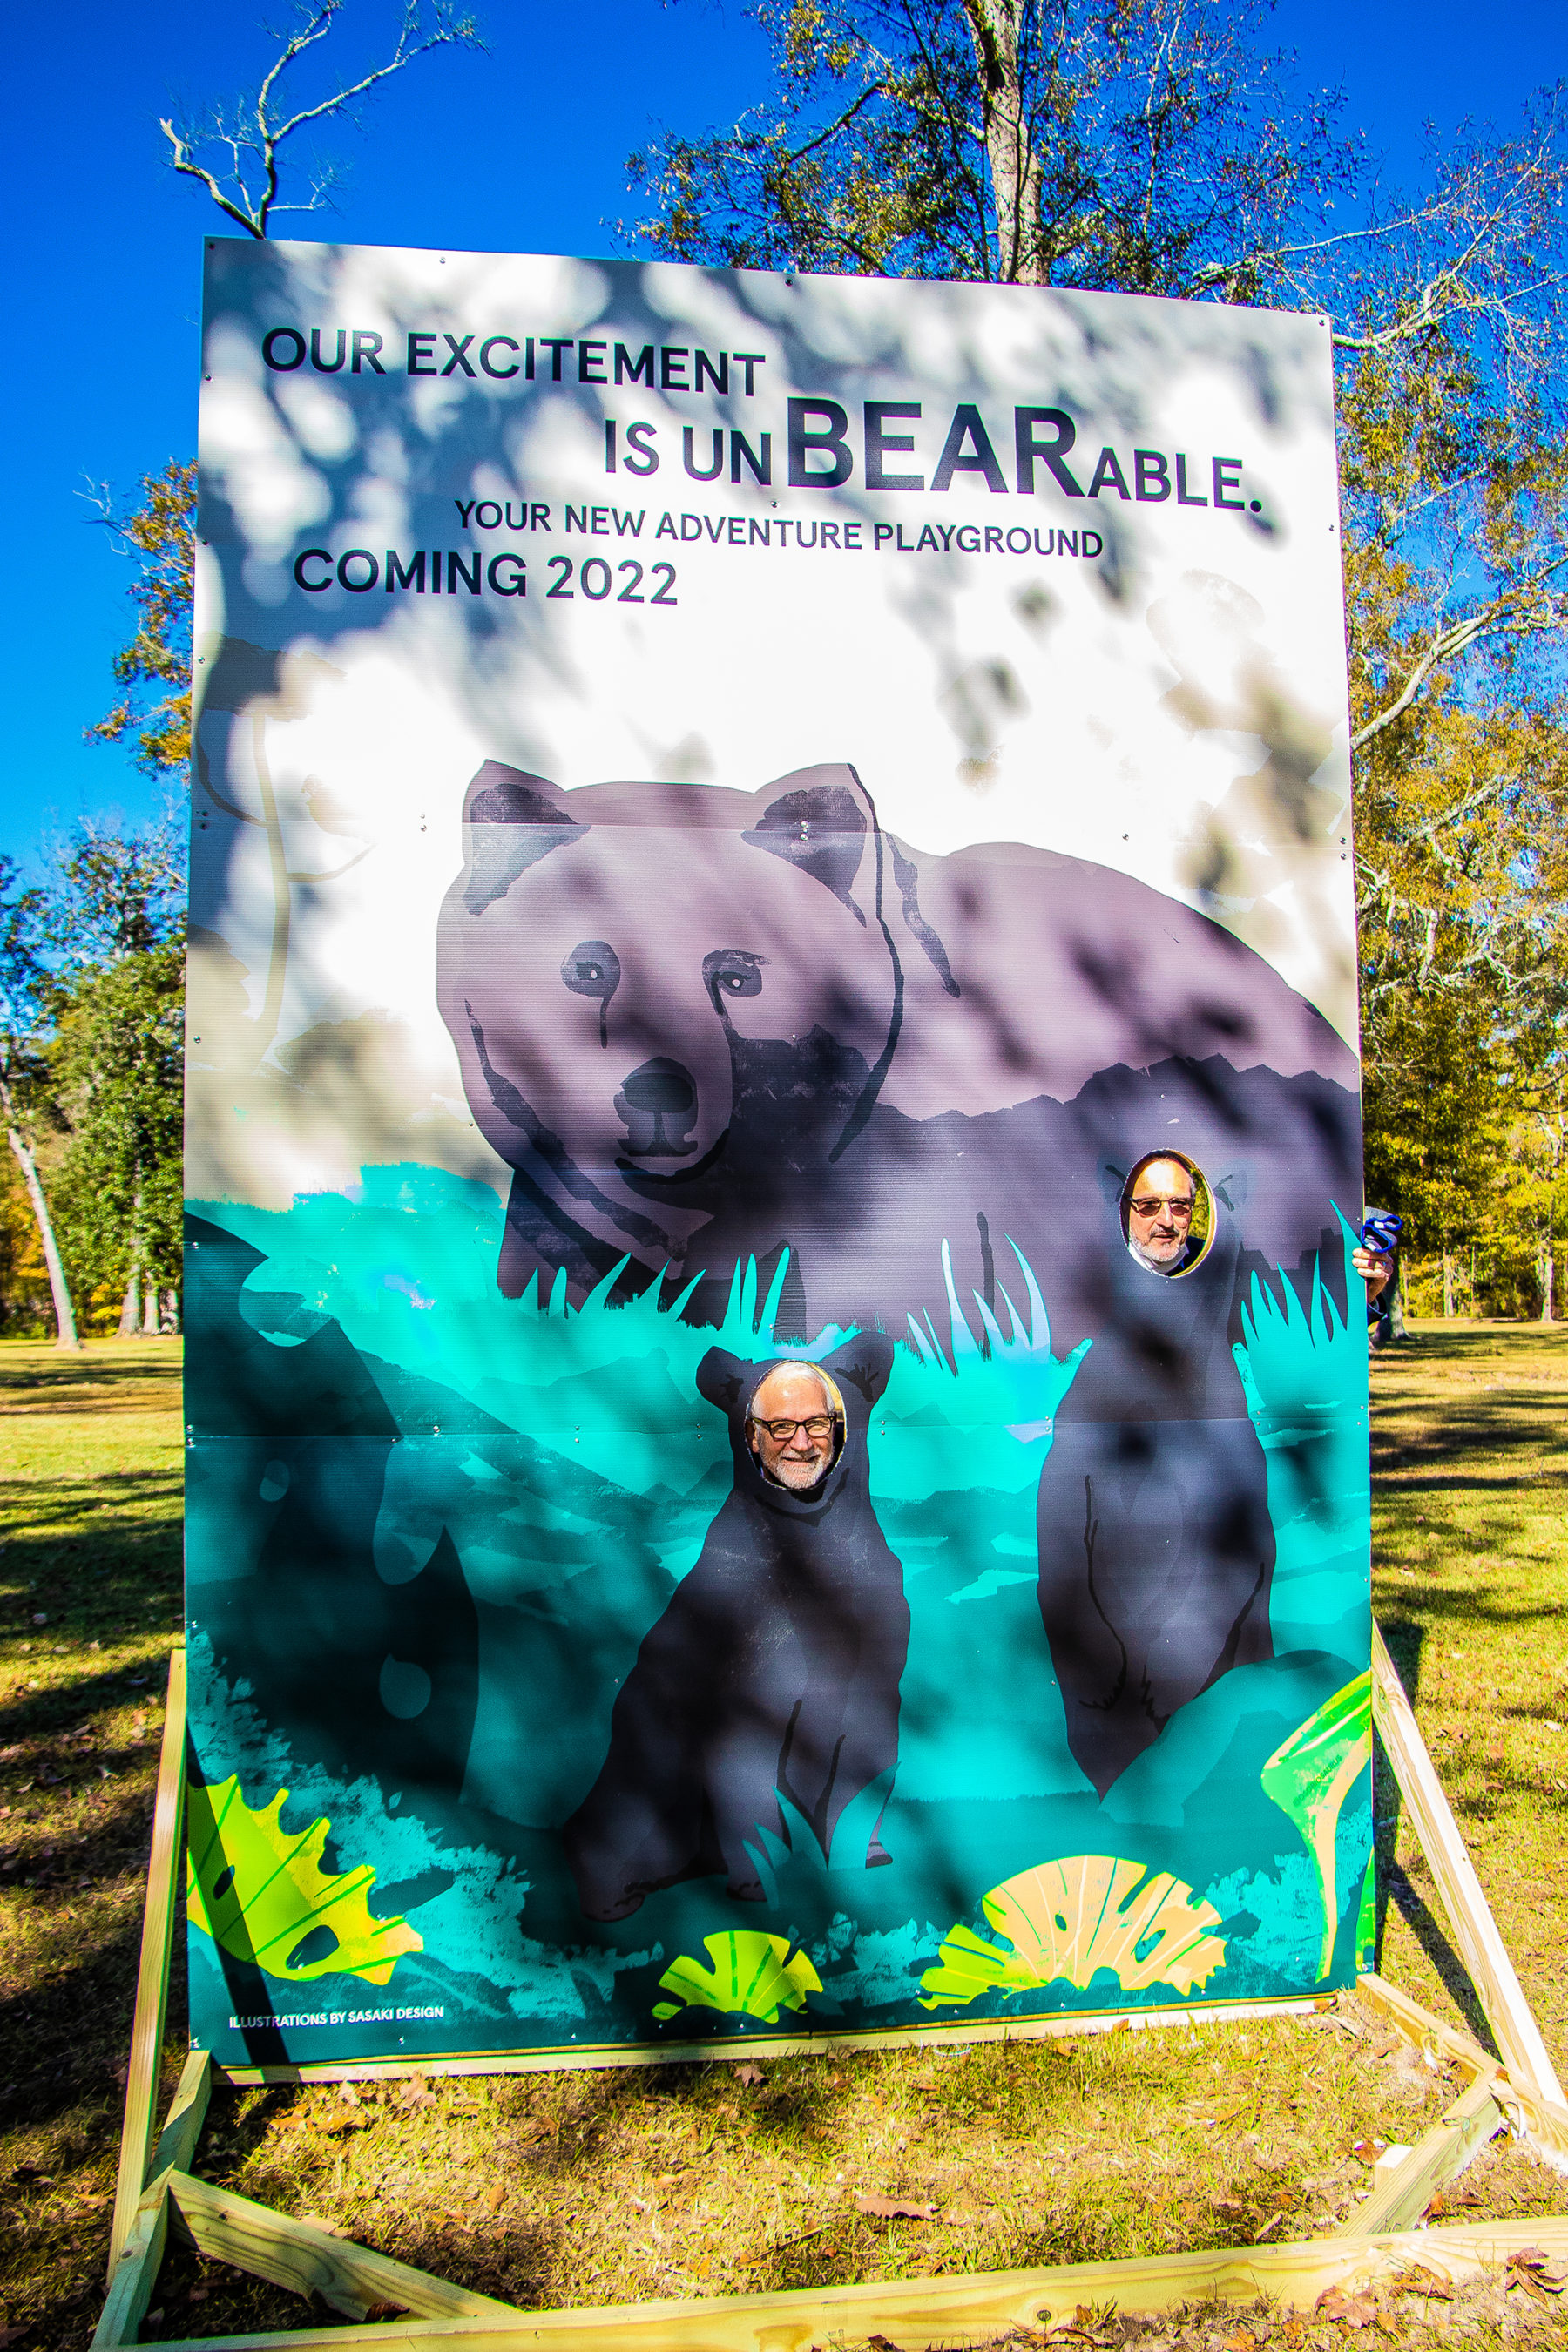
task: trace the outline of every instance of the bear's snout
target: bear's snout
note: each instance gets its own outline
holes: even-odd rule
[[[664,1055],[646,1060],[626,1076],[614,1106],[626,1125],[627,1136],[621,1149],[635,1157],[684,1157],[696,1147],[689,1133],[697,1114],[698,1097],[696,1081],[684,1065]]]

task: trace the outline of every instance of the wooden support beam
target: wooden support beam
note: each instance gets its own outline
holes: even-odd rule
[[[189,2171],[210,2099],[213,2070],[210,2053],[205,2050],[189,2053],[152,2158],[151,2170],[153,2176],[170,2168]]]
[[[1373,1714],[1427,1863],[1436,1878],[1458,1953],[1473,1981],[1515,2090],[1561,2108],[1565,2105],[1562,2086],[1489,1908],[1395,1668],[1378,1627],[1373,1628]]]
[[[339,2237],[315,2224],[289,2218],[178,2170],[170,2176],[172,2197],[200,2252],[305,2295],[315,2292],[332,2308],[353,2318],[363,2318],[372,2305],[393,2303],[418,2318],[516,2318],[515,2306],[451,2284]]]
[[[1392,2168],[1355,2215],[1355,2235],[1372,2237],[1413,2230],[1440,2186],[1457,2177],[1506,2124],[1497,2098],[1495,2079],[1482,2078],[1472,2084],[1397,2166]]]
[[[1329,2009],[1332,1995],[1310,1994],[1287,1998],[1111,2009],[963,2023],[954,2020],[889,2030],[803,2035],[714,2035],[700,2041],[647,2045],[602,2044],[511,2052],[493,2052],[292,2064],[233,2064],[219,2068],[220,2080],[235,2084],[299,2085],[316,2083],[533,2073],[710,2063],[719,2058],[759,2060],[892,2047],[912,2051],[998,2042],[1021,2042],[1099,2033],[1310,2016]]]
[[[183,1847],[181,1834],[184,1782],[185,1698],[185,1656],[183,1642],[172,1650],[153,1822],[119,2168],[107,2272],[112,2285],[121,2251],[136,2220],[153,2151],[170,1962]]]
[[[1410,1996],[1375,1973],[1365,1972],[1357,1979],[1357,1993],[1415,2047],[1429,2056],[1451,2061],[1473,2078],[1497,2073],[1497,2060],[1462,2027],[1437,2018]]]
[[[118,2352],[118,2347],[137,2344],[139,2327],[152,2299],[165,2247],[169,2213],[166,2177],[159,2176],[140,2199],[110,2277],[109,2293],[91,2344],[90,2352]]]
[[[1568,2176],[1568,2109],[1520,2090],[1504,2070],[1464,2030],[1440,2021],[1399,1989],[1369,1973],[1358,1979],[1359,1993],[1415,2045],[1433,2054],[1449,2058],[1476,2078],[1489,2077],[1495,2095],[1517,2137],[1555,2170]]]
[[[1329,2287],[1382,2284],[1408,2270],[1424,2269],[1456,2283],[1499,2265],[1527,2246],[1538,2245],[1551,2257],[1568,2258],[1568,2220],[1536,2220],[1351,2239],[1333,2239],[998,2273],[971,2273],[758,2295],[517,2313],[488,2320],[387,2322],[276,2333],[226,2335],[163,2345],[161,2352],[370,2352],[415,2344],[462,2352],[581,2352],[613,2337],[617,2352],[808,2352],[813,2344],[862,2345],[875,2332],[910,2346],[985,2339],[1070,2318],[1079,2304],[1113,2305],[1121,2315],[1152,2315],[1210,2297],[1245,2305],[1266,2295],[1291,2310],[1309,2311]]]

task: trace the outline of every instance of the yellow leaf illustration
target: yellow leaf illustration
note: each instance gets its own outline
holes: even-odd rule
[[[1368,1670],[1340,1689],[1287,1738],[1263,1766],[1260,1778],[1265,1793],[1285,1811],[1301,1833],[1317,1871],[1326,1923],[1318,1974],[1326,1976],[1331,1967],[1339,1914],[1336,1860],[1337,1829],[1344,1801],[1372,1759],[1372,1677]]]
[[[924,2008],[965,2005],[988,1990],[1009,1991],[1037,1989],[1062,1979],[1086,1990],[1099,1969],[1110,1969],[1127,1992],[1165,1984],[1179,1993],[1188,1993],[1225,1964],[1225,1943],[1208,1932],[1219,1925],[1219,1914],[1168,1874],[1149,1874],[1146,1864],[1114,1857],[1086,1855],[1060,1859],[1015,1875],[982,1898],[986,1918],[1012,1944],[1010,1951],[994,1947],[962,1923],[954,1926],[942,1945],[939,1962],[923,1975]]]
[[[703,1938],[713,1963],[710,1970],[691,1956],[683,1956],[661,1975],[660,1989],[680,1995],[679,2001],[656,2004],[653,2014],[663,2022],[679,2014],[681,2003],[776,2021],[780,2005],[800,2011],[808,1992],[823,1989],[816,1970],[804,1950],[790,1958],[788,1940],[754,1930],[731,1930]]]
[[[335,1875],[320,1867],[331,1823],[323,1816],[297,1837],[282,1832],[279,1814],[290,1792],[280,1789],[263,1811],[246,1807],[237,1775],[215,1786],[191,1785],[187,1800],[187,1906],[189,1920],[233,1955],[289,1981],[306,1981],[331,1973],[350,1974],[380,1987],[389,1982],[398,1958],[423,1948],[423,1939],[402,1917],[376,1918],[365,1901],[376,1874],[369,1864]]]

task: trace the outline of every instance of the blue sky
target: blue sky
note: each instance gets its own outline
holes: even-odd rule
[[[131,488],[142,474],[195,448],[201,237],[222,226],[209,202],[164,166],[157,120],[172,104],[243,89],[266,55],[261,0],[224,6],[165,0],[150,12],[89,0],[83,6],[24,11],[13,27],[0,180],[9,220],[10,347],[0,394],[11,465],[10,561],[0,568],[0,614],[9,680],[7,740],[0,782],[0,851],[25,856],[89,811],[147,815],[154,799],[121,752],[81,739],[111,699],[110,654],[127,630],[126,567],[80,495],[90,479]],[[563,11],[526,0],[479,0],[489,53],[437,55],[390,83],[340,145],[347,173],[333,212],[278,222],[279,233],[374,243],[599,253],[616,249],[610,224],[634,208],[624,162],[658,120],[693,129],[739,111],[761,82],[762,44],[737,5],[603,0]],[[1311,86],[1343,82],[1348,117],[1400,172],[1413,166],[1424,121],[1447,128],[1467,116],[1512,128],[1524,96],[1568,67],[1561,0],[1516,0],[1487,38],[1457,0],[1383,0],[1370,8],[1338,0],[1281,0],[1274,26]],[[355,0],[334,43],[348,61],[368,55],[394,19],[388,0]]]

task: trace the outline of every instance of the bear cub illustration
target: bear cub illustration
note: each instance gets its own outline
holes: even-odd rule
[[[824,1478],[802,1494],[767,1478],[746,1440],[752,1400],[773,1367],[710,1349],[697,1370],[699,1391],[728,1417],[733,1483],[694,1565],[646,1638],[613,1709],[608,1754],[592,1790],[561,1834],[584,1916],[604,1921],[629,1916],[651,1891],[722,1870],[734,1898],[759,1902],[764,1895],[752,1851],[761,1827],[784,1834],[780,1792],[809,1824],[826,1857],[846,1806],[897,1768],[900,1690],[910,1626],[900,1563],[886,1543],[870,1502],[867,1427],[892,1369],[892,1342],[871,1333],[855,1338],[822,1360],[845,1405],[841,1447]],[[874,1831],[866,1866],[888,1861]]]

